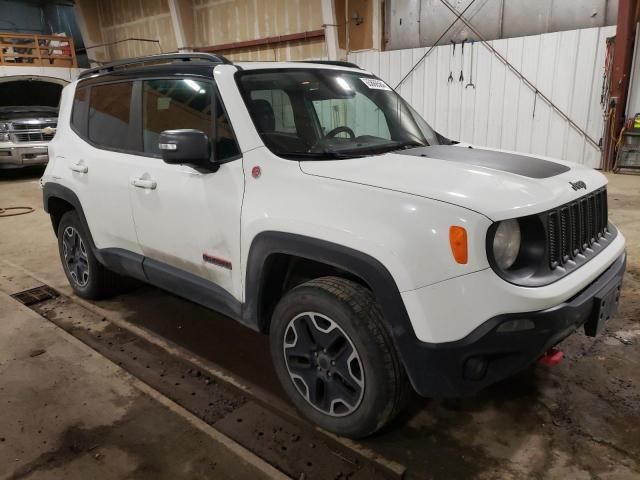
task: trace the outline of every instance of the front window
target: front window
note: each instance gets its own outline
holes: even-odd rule
[[[267,147],[277,155],[294,158],[335,158],[376,154],[412,147],[439,144],[437,135],[401,97],[379,79],[365,73],[318,69],[296,69],[292,70],[275,70],[251,71],[240,73],[239,84],[249,111],[256,127]]]
[[[224,108],[212,83],[208,81],[187,78],[185,79],[167,79],[145,80],[143,84],[143,147],[145,154],[160,157],[159,141],[160,135],[164,130],[185,129],[195,129],[204,132],[211,140],[216,161],[223,161],[237,157],[240,153],[234,134]],[[211,119],[215,114],[215,122]]]
[[[143,85],[143,147],[145,153],[160,157],[159,141],[160,135],[164,130],[181,129],[197,129],[212,137],[212,128],[211,113],[213,93],[213,86],[210,82],[188,79],[159,79],[155,80],[144,80]]]

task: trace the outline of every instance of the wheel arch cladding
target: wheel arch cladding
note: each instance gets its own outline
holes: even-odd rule
[[[45,206],[45,210],[50,214],[52,226],[57,237],[58,232],[58,228],[62,217],[67,211],[75,210],[73,205],[66,200],[59,197],[50,197],[46,205]]]
[[[415,334],[398,288],[392,276],[382,263],[365,253],[340,245],[310,237],[282,232],[269,231],[257,234],[251,245],[247,262],[245,303],[243,307],[243,316],[256,323],[259,331],[268,333],[270,320],[267,312],[261,311],[264,295],[271,293],[267,286],[270,279],[270,259],[273,255],[284,254],[324,263],[349,273],[361,279],[372,291],[376,299],[380,304],[384,314],[384,321],[404,364],[403,343],[413,337],[415,342]]]
[[[96,247],[94,242],[80,201],[75,193],[70,189],[61,185],[49,182],[44,185],[43,190],[43,205],[45,212],[50,214],[53,228],[56,235],[59,223],[63,215],[68,211],[74,210],[78,215],[82,226],[86,233],[88,242],[96,258],[102,263],[104,263],[100,252]]]

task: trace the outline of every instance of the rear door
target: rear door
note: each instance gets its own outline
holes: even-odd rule
[[[130,81],[120,81],[102,84],[81,85],[76,89],[71,119],[72,138],[68,141],[55,143],[56,161],[63,162],[66,172],[63,176],[69,180],[70,186],[79,198],[95,244],[99,249],[116,248],[141,253],[136,236],[128,193],[128,182],[136,141],[134,120],[131,109],[134,82]]]
[[[146,258],[172,267],[171,276],[182,271],[216,284],[239,299],[241,294],[240,271],[240,219],[244,185],[244,176],[239,148],[212,80],[186,77],[141,80],[141,111],[143,150],[137,158],[129,182],[130,193],[136,229],[141,248]],[[199,129],[211,138],[212,152],[221,165],[216,172],[194,168],[189,165],[171,165],[162,162],[158,142],[161,131],[173,129]],[[145,261],[145,271],[154,263]]]

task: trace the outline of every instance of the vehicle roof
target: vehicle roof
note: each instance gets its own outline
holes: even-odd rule
[[[116,79],[147,77],[157,75],[179,75],[184,74],[211,77],[215,68],[221,65],[232,65],[241,70],[276,69],[319,69],[365,73],[371,74],[348,62],[332,62],[323,60],[313,61],[297,61],[285,62],[263,61],[244,61],[233,63],[223,57],[205,54],[183,61],[188,54],[178,54],[176,55],[161,55],[124,60],[87,70],[81,73],[79,78],[81,82],[88,83]],[[143,63],[146,62],[159,62],[157,63]]]
[[[244,70],[273,69],[299,69],[303,68],[307,69],[321,69],[330,70],[349,71],[363,73],[365,71],[356,66],[352,67],[344,65],[340,65],[325,63],[309,61],[277,62],[273,61],[240,61],[233,64]]]
[[[206,62],[191,62],[187,63],[172,63],[151,65],[128,67],[130,68],[98,73],[79,79],[83,84],[99,82],[103,82],[106,80],[127,79],[131,79],[161,75],[175,75],[186,74],[199,76],[212,77],[213,73],[213,69],[216,65]]]

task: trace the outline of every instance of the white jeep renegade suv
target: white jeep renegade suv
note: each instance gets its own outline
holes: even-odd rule
[[[615,311],[626,261],[624,236],[607,219],[606,177],[591,169],[569,163],[457,143],[438,134],[398,95],[381,80],[354,65],[338,62],[233,64],[222,57],[208,54],[171,54],[119,62],[88,71],[63,90],[57,134],[49,146],[50,162],[43,177],[44,207],[51,216],[65,273],[78,296],[95,299],[114,292],[120,275],[132,276],[211,308],[269,336],[274,367],[287,394],[303,414],[327,430],[355,438],[376,432],[398,412],[411,387],[423,396],[442,397],[470,394],[524,369],[580,327],[593,336]]]

